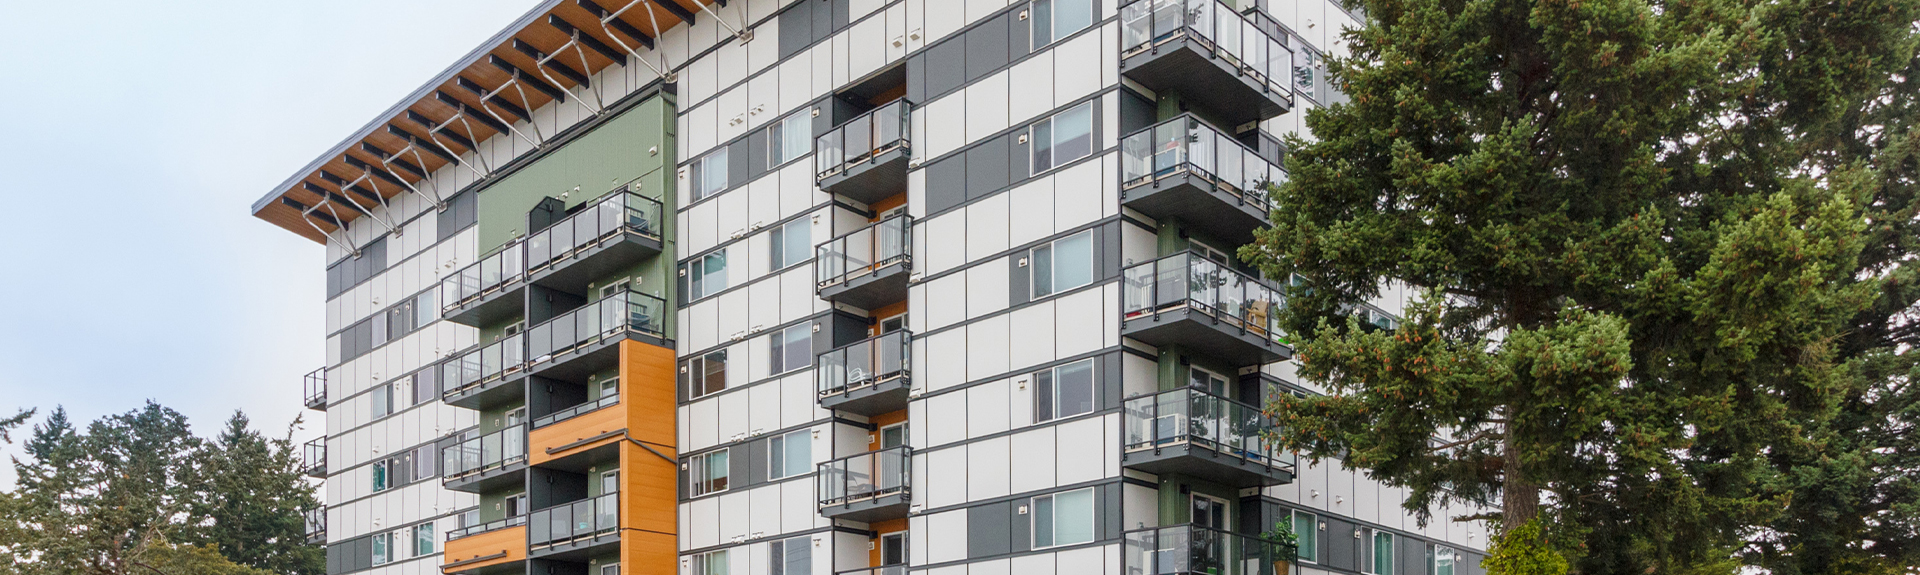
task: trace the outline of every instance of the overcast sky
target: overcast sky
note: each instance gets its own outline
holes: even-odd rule
[[[150,399],[185,413],[202,436],[212,434],[236,408],[276,434],[303,412],[308,420],[299,441],[322,434],[318,413],[301,409],[301,376],[323,364],[323,247],[250,216],[251,203],[523,13],[535,0],[332,0],[324,2],[233,0],[46,2],[0,0],[0,110],[8,116],[0,127],[0,417],[19,409],[65,407],[78,422],[133,409]],[[12,464],[0,458],[0,485],[12,485]]]

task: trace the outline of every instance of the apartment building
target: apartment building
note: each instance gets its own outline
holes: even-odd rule
[[[327,246],[327,365],[306,377],[307,407],[326,412],[326,436],[308,445],[309,472],[324,479],[326,507],[310,516],[311,540],[328,548],[328,573],[805,575],[1232,574],[1478,575],[1486,537],[1481,525],[1448,520],[1475,510],[1440,508],[1423,528],[1400,508],[1406,494],[1326,461],[1316,466],[1262,444],[1264,399],[1320,391],[1292,378],[1290,341],[1275,326],[1284,286],[1230,257],[1269,217],[1261,184],[1283,180],[1281,134],[1301,130],[1304,111],[1344,98],[1324,82],[1320,54],[1340,50],[1338,31],[1358,17],[1327,0],[547,0],[254,204],[254,215]],[[1299,534],[1298,560],[1288,565],[1260,535],[1278,523]],[[1407,294],[1394,291],[1354,313],[1390,328]]]

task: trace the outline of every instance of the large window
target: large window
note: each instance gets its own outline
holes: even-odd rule
[[[1036,175],[1091,154],[1092,150],[1092,130],[1093,122],[1092,105],[1090,101],[1031,125],[1032,173]]]
[[[688,464],[689,497],[695,497],[725,491],[729,485],[730,463],[730,448],[690,457]]]
[[[770,348],[771,374],[778,374],[810,366],[812,361],[811,323],[803,323],[778,331],[770,336]]]
[[[392,533],[379,533],[371,536],[371,558],[372,564],[377,566],[386,564],[392,561]]]
[[[689,278],[687,300],[692,301],[711,295],[725,289],[728,285],[726,249],[722,249],[695,259],[686,265]]]
[[[1374,575],[1393,575],[1393,548],[1394,538],[1392,533],[1376,530],[1372,531],[1370,544],[1371,556],[1365,572]]]
[[[1434,546],[1429,549],[1431,561],[1428,572],[1433,575],[1456,575],[1456,566],[1458,559],[1458,552],[1452,548],[1444,546]]]
[[[1032,297],[1036,299],[1093,283],[1093,250],[1092,229],[1034,248],[1031,253],[1032,271]]]
[[[412,403],[416,405],[437,399],[439,394],[436,385],[435,369],[432,365],[415,373],[410,376],[413,393]]]
[[[1317,562],[1317,553],[1318,519],[1316,515],[1295,510],[1292,515],[1292,529],[1297,536],[1298,552],[1298,560],[1310,563]]]
[[[1093,359],[1089,358],[1035,373],[1036,402],[1035,421],[1041,422],[1093,412]]]
[[[809,259],[813,254],[813,245],[811,241],[811,219],[801,218],[773,230],[770,234],[770,270],[777,271]]]
[[[691,163],[688,168],[691,192],[691,201],[697,201],[725,190],[728,184],[728,165],[727,150],[723,148]]]
[[[731,550],[720,550],[692,556],[690,575],[731,575],[729,564],[729,555]]]
[[[811,553],[811,537],[801,536],[774,541],[769,544],[769,563],[771,567],[771,575],[810,575],[812,562]]]
[[[384,491],[392,487],[392,481],[390,465],[390,460],[383,459],[374,462],[371,466],[371,491],[376,493]]]
[[[1031,6],[1033,26],[1033,40],[1032,45],[1035,50],[1090,26],[1094,18],[1092,0],[1035,0]]]
[[[726,350],[720,350],[689,360],[683,371],[686,381],[687,396],[690,400],[723,390],[726,386],[727,354]]]
[[[435,445],[426,445],[414,449],[411,454],[412,466],[411,475],[413,480],[420,480],[436,476],[435,463],[437,459],[434,452]]]
[[[1036,497],[1032,501],[1032,526],[1033,548],[1037,549],[1090,542],[1094,540],[1094,488],[1087,488],[1078,490]]]
[[[369,392],[370,410],[370,417],[376,419],[386,416],[394,412],[394,391],[391,384],[383,384],[374,388]]]
[[[807,154],[811,147],[811,133],[812,121],[811,114],[803,111],[794,113],[772,125],[768,132],[768,167],[776,167]]]
[[[776,480],[806,473],[812,470],[811,455],[811,430],[801,430],[770,438],[769,443],[769,480]]]
[[[435,550],[434,524],[429,522],[417,525],[413,528],[414,556],[424,556],[433,554]]]

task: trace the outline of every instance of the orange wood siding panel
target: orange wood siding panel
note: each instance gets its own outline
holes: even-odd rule
[[[635,440],[677,451],[676,407],[677,401],[676,355],[672,349],[629,340],[620,343],[620,390],[626,410],[626,428]]]
[[[626,412],[631,399],[623,396],[620,403],[531,431],[529,437],[529,463],[535,465],[621,440],[619,437],[612,437],[549,454],[548,449],[561,447],[604,434],[624,429],[627,419]]]
[[[622,572],[641,574],[670,574],[678,572],[677,528],[678,486],[676,411],[677,399],[676,356],[672,349],[634,341],[620,343],[620,383],[628,434],[646,447],[630,442],[621,443],[619,454],[622,486]]]
[[[443,565],[506,553],[504,557],[460,565],[456,567],[442,567],[445,573],[460,573],[484,567],[524,561],[527,557],[527,534],[525,526],[515,526],[461,538],[446,542],[444,546]]]
[[[870,530],[877,535],[869,540],[873,543],[869,552],[869,567],[881,567],[883,548],[879,543],[881,535],[904,531],[909,527],[906,518],[875,522],[870,525]]]
[[[881,436],[877,429],[907,421],[908,415],[908,410],[900,410],[893,412],[876,415],[870,419],[870,422],[877,430],[870,434],[870,439],[867,450],[872,451],[880,449],[881,445]]]

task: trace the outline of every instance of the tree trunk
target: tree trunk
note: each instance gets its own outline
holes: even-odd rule
[[[1510,424],[1502,441],[1502,533],[1509,532],[1538,516],[1540,501],[1540,487],[1526,480],[1521,472],[1518,451],[1514,444],[1513,431]]]

